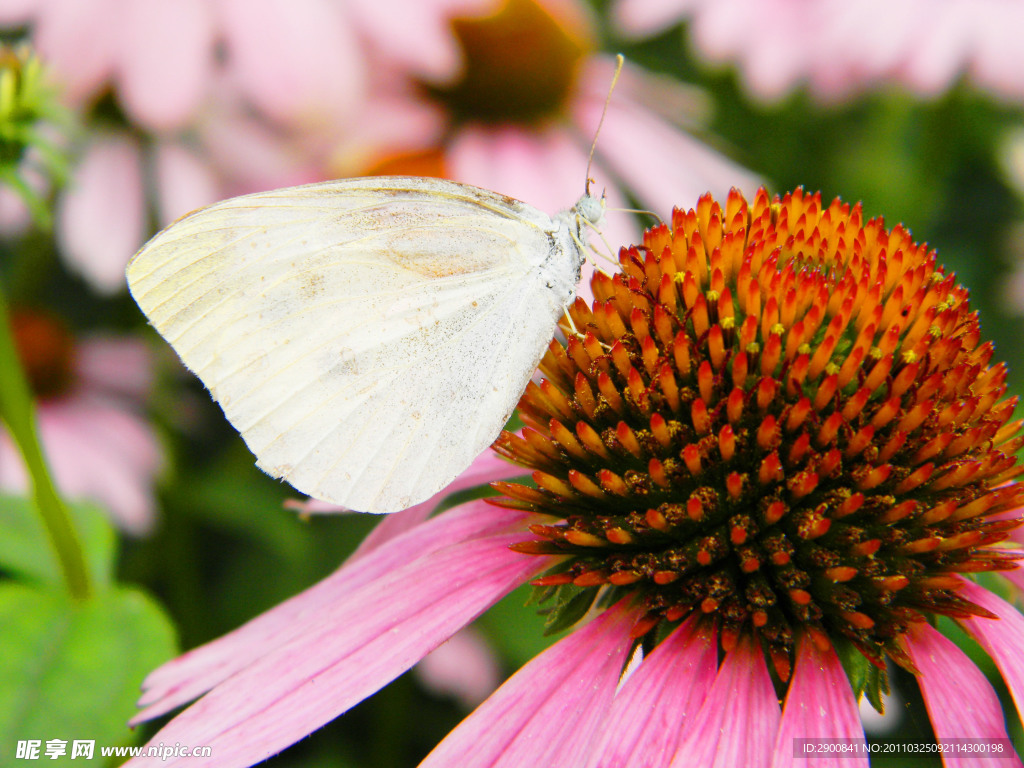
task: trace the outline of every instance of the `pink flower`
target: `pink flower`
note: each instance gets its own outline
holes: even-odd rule
[[[709,61],[737,66],[748,91],[765,100],[779,99],[803,84],[818,98],[830,102],[892,81],[928,98],[946,91],[961,76],[998,97],[1014,101],[1024,100],[1024,57],[1016,40],[1024,19],[1024,4],[1014,0],[947,0],[920,2],[887,3],[880,0],[852,3],[830,0],[812,3],[789,0],[749,3],[738,0],[619,0],[614,15],[622,30],[637,36],[649,35],[681,20],[688,20],[688,33],[698,52]]]
[[[167,4],[161,0],[99,0],[86,6],[73,0],[23,0],[0,8],[0,26],[29,25],[31,39],[68,104],[81,111],[85,122],[97,100],[111,89],[133,130],[129,134],[108,125],[94,129],[82,149],[69,187],[60,195],[57,235],[67,265],[104,295],[124,290],[123,267],[150,233],[151,215],[162,226],[184,214],[231,193],[249,192],[314,179],[292,167],[263,165],[254,180],[240,184],[209,149],[196,143],[196,134],[209,129],[224,115],[223,102],[249,115],[265,136],[331,125],[335,131],[356,116],[364,96],[364,52],[345,7],[327,0],[184,0]],[[7,233],[17,233],[27,218],[23,206],[6,202]],[[249,169],[273,154],[266,152],[245,158]],[[236,154],[246,145],[244,139],[234,145]],[[321,166],[314,177],[322,180],[326,171]]]
[[[549,352],[520,402],[522,434],[502,433],[494,450],[532,471],[533,485],[496,481],[501,499],[469,502],[427,519],[424,506],[401,512],[330,577],[236,630],[157,669],[145,682],[138,721],[155,717],[202,696],[152,738],[156,742],[212,745],[211,760],[138,758],[129,764],[245,766],[266,758],[337,716],[402,673],[524,580],[546,591],[554,618],[574,630],[518,671],[439,744],[422,766],[568,765],[590,767],[801,765],[799,739],[864,739],[857,698],[882,696],[887,661],[915,674],[938,739],[977,738],[1004,749],[1005,764],[1021,765],[1012,750],[997,695],[968,657],[926,621],[950,616],[990,654],[1020,708],[1024,700],[1024,615],[969,578],[970,573],[1012,571],[1021,555],[998,546],[1019,524],[1023,491],[1013,453],[1024,441],[1005,394],[1005,368],[992,365],[966,294],[904,230],[864,221],[860,209],[799,192],[772,200],[762,189],[750,204],[735,190],[721,207],[709,195],[620,253],[620,273],[592,278],[593,306],[578,300],[570,311],[579,335]],[[826,766],[865,764],[834,753],[805,763]],[[488,474],[510,476],[516,468],[483,460]]]
[[[242,3],[232,0],[182,0],[168,4],[157,0],[98,0],[87,6],[74,0],[23,0],[0,11],[0,25],[30,25],[33,44],[53,72],[72,106],[87,107],[108,87],[112,87],[130,122],[152,132],[180,130],[194,123],[220,77],[228,77],[253,106],[272,118],[298,122],[351,112],[362,97],[363,64],[357,38],[344,9],[326,0],[257,0]],[[219,61],[217,46],[222,48],[223,60]]]
[[[455,697],[464,707],[471,708],[481,703],[497,688],[500,681],[497,661],[485,638],[470,626],[461,630],[425,657],[414,667],[414,671],[422,684],[439,695]]]
[[[464,69],[457,77],[428,78],[421,68],[394,60],[381,62],[369,106],[373,119],[362,122],[373,131],[364,135],[357,126],[338,147],[332,164],[339,175],[407,173],[442,176],[506,193],[551,214],[569,207],[583,194],[588,152],[612,81],[614,62],[595,51],[593,24],[584,6],[571,0],[489,2],[490,13],[476,6],[445,22],[460,45]],[[692,198],[710,189],[723,195],[731,186],[753,188],[757,182],[752,174],[680,129],[678,121],[694,117],[699,110],[690,92],[650,77],[634,65],[627,65],[611,101],[591,170],[596,191],[607,190],[609,208],[623,207],[628,192],[654,210],[666,210],[673,200]],[[621,213],[607,216],[604,231],[609,242],[626,242],[637,234],[632,220]],[[653,162],[677,169],[674,174],[653,174],[643,171]],[[673,121],[656,112],[650,105],[672,105]],[[529,56],[520,47],[523,39],[532,40]]]
[[[162,451],[148,422],[139,412],[139,405],[149,389],[151,361],[145,347],[134,340],[99,337],[72,342],[50,316],[21,312],[14,315],[15,336],[37,398],[37,432],[59,491],[70,499],[96,501],[125,532],[140,536],[153,528],[156,506],[152,484],[163,466]],[[0,487],[12,492],[25,493],[28,481],[22,459],[6,431],[0,430]]]

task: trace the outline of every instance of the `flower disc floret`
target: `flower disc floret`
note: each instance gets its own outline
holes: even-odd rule
[[[758,637],[781,679],[788,679],[798,635],[806,631],[821,646],[848,640],[878,667],[887,657],[914,669],[899,639],[916,623],[938,614],[959,618],[992,615],[958,593],[962,574],[1015,569],[1016,554],[994,546],[1021,522],[1001,514],[1022,504],[1014,453],[1024,442],[1020,421],[1011,421],[1016,399],[1005,399],[1006,368],[990,364],[993,346],[984,342],[966,290],[936,264],[935,254],[899,226],[887,230],[881,218],[864,222],[861,208],[798,191],[773,200],[762,188],[750,204],[734,189],[723,206],[709,196],[645,233],[641,245],[620,250],[620,272],[594,275],[592,307],[577,298],[564,325],[568,343],[553,342],[541,365],[544,381],[531,385],[521,400],[522,434],[502,433],[497,452],[531,469],[536,487],[499,482],[503,505],[535,512],[534,539],[515,546],[520,552],[558,557],[558,565],[533,583],[543,588],[572,591],[572,612],[584,611],[600,593],[608,600],[631,593],[645,613],[632,633],[655,636],[697,611],[717,624],[726,651],[744,634]]]

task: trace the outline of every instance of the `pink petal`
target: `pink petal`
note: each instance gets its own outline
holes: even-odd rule
[[[189,148],[178,142],[162,141],[157,144],[155,160],[160,224],[165,227],[181,216],[217,201],[222,198],[219,181],[210,165]]]
[[[847,676],[834,650],[820,651],[808,635],[804,633],[798,645],[795,668],[788,690],[774,750],[772,768],[862,768],[865,764],[863,756],[843,755],[831,755],[827,758],[794,754],[794,743],[797,738],[864,739],[865,735],[860,719],[858,705]]]
[[[355,559],[372,551],[385,542],[421,523],[450,495],[456,492],[497,480],[524,475],[524,469],[503,459],[488,449],[482,454],[448,486],[425,502],[393,515],[386,516],[362,542],[350,558]]]
[[[224,178],[224,194],[237,195],[324,180],[326,171],[318,158],[309,159],[301,149],[283,138],[263,121],[231,111],[218,110],[198,127],[201,142],[220,175]]]
[[[191,700],[253,664],[263,657],[312,631],[327,611],[360,589],[372,588],[374,583],[403,566],[433,555],[449,546],[502,531],[520,519],[521,515],[483,502],[474,502],[437,517],[388,541],[354,563],[349,561],[327,578],[220,638],[190,651],[152,672],[143,683],[144,693],[138,704],[148,707],[135,717],[136,722],[155,717]]]
[[[756,176],[631,100],[629,93],[616,90],[612,97],[598,143],[597,152],[645,205],[664,216],[675,206],[693,206],[699,196],[709,191],[722,200],[733,186],[751,193],[761,184]],[[609,62],[591,64],[585,73],[580,98],[575,106],[575,115],[584,133],[593,133],[601,114],[609,81]],[[672,168],[672,173],[658,173],[659,168]]]
[[[500,682],[498,661],[484,637],[472,627],[466,627],[458,632],[422,659],[413,669],[414,673],[424,686],[438,695],[454,697],[465,707],[470,708],[477,706],[493,692]]]
[[[968,631],[995,662],[1015,701],[1019,714],[1024,714],[1024,654],[1020,651],[1024,645],[1024,616],[1013,606],[972,581],[965,579],[959,593],[963,597],[995,614],[999,619],[974,618],[958,620],[960,624]]]
[[[690,720],[702,705],[714,681],[717,670],[717,647],[716,634],[712,625],[700,625],[695,617],[691,617],[655,648],[623,685],[615,697],[609,719],[615,726],[604,730],[589,764],[595,768],[619,768],[627,765],[650,766],[664,766],[669,764],[690,724]]]
[[[115,63],[114,50],[121,5],[114,0],[96,0],[87,4],[77,0],[47,0],[37,14],[33,37],[37,52],[51,70],[54,80],[59,83],[63,97],[75,105],[80,105],[97,93],[112,74]]]
[[[4,425],[0,424],[0,489],[15,495],[23,495],[29,490],[28,475],[20,453],[6,429]]]
[[[0,25],[9,26],[20,26],[29,24],[40,6],[44,0],[3,0],[0,4]]]
[[[82,387],[92,392],[114,393],[139,401],[149,393],[153,379],[153,357],[150,347],[139,339],[123,337],[98,336],[78,341],[75,348],[74,368],[76,378]]]
[[[354,19],[382,57],[400,65],[419,77],[439,83],[453,81],[463,65],[460,48],[451,25],[452,18],[466,16],[481,16],[496,9],[497,0],[422,0],[403,4],[400,12],[396,13],[394,6],[381,4],[378,0],[350,0]]]
[[[629,37],[638,38],[652,36],[682,20],[693,4],[693,0],[619,0],[612,7],[613,16],[617,30]]]
[[[494,602],[543,567],[539,560],[510,551],[507,546],[525,538],[522,533],[498,535],[456,543],[396,568],[356,590],[346,590],[312,616],[301,616],[304,631],[286,644],[273,649],[185,710],[154,736],[151,742],[205,744],[214,747],[210,760],[187,758],[165,761],[158,758],[133,759],[126,765],[243,767],[267,758],[334,718],[406,670]]]
[[[998,696],[984,675],[954,643],[928,624],[923,622],[914,625],[903,638],[903,646],[920,673],[917,677],[936,737],[941,740],[967,738],[1008,739],[1003,713]],[[1005,760],[988,757],[980,759],[975,756],[954,756],[944,756],[944,766],[979,766],[1022,765],[1015,755]]]
[[[214,65],[214,37],[213,20],[209,4],[203,0],[132,0],[122,5],[121,31],[116,42],[120,48],[117,69],[120,87],[119,97],[128,114],[141,125],[153,130],[167,130],[181,127],[193,117],[206,93]]]
[[[525,202],[551,215],[571,207],[585,191],[588,148],[581,147],[568,131],[560,128],[541,132],[535,132],[512,128],[494,129],[467,127],[458,133],[451,142],[447,158],[452,178],[509,195]],[[618,213],[611,210],[600,227],[601,233],[616,254],[619,246],[636,242],[639,232],[634,218],[630,214]],[[600,167],[592,167],[592,193],[607,192],[609,209],[624,207],[624,198],[610,178]],[[591,232],[590,243],[603,252],[607,251],[600,237]],[[589,301],[589,287],[585,280],[580,287],[580,295]]]
[[[57,217],[57,232],[59,244],[70,267],[84,277],[101,293],[112,294],[122,290],[125,284],[124,270],[130,257],[142,243],[145,217],[142,174],[138,146],[134,140],[122,135],[109,135],[96,140],[87,150],[74,176],[73,184],[60,200]]]
[[[329,0],[223,0],[219,4],[230,70],[242,89],[258,108],[277,120],[293,125],[314,124],[352,118],[363,95],[365,72],[360,47],[342,6]]]
[[[918,93],[925,96],[937,96],[949,88],[962,71],[970,52],[972,30],[969,24],[965,25],[965,16],[948,3],[944,3],[933,12],[919,16],[915,32],[915,44],[905,49],[903,62],[899,71],[899,79],[908,84]]]
[[[155,512],[155,500],[152,488],[154,479],[162,464],[162,454],[148,423],[136,416],[98,400],[79,395],[40,404],[38,415],[39,435],[54,478],[61,492],[71,498],[94,500],[107,510],[121,528],[134,535],[144,535],[152,529]]]
[[[634,612],[623,609],[620,605],[606,611],[587,625],[564,638],[523,667],[441,742],[421,764],[420,768],[523,766],[574,766],[582,764],[589,754],[607,717],[610,704],[631,643],[629,629],[636,617]]]
[[[746,637],[742,637],[734,649],[727,653],[709,694],[702,707],[688,725],[686,737],[676,753],[672,768],[692,766],[731,768],[738,766],[753,768],[770,765],[780,718],[780,709],[773,685],[761,650]]]

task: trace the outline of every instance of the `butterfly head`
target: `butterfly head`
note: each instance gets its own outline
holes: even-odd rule
[[[598,230],[604,218],[605,208],[605,195],[603,194],[599,197],[594,196],[588,191],[580,198],[570,211],[575,220],[576,235],[585,242],[588,228]]]

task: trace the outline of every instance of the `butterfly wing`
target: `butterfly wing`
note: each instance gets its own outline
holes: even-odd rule
[[[188,215],[154,237],[133,259],[127,269],[130,291],[151,322],[205,384],[266,471],[312,496],[361,511],[390,512],[418,503],[444,487],[493,441],[513,410],[548,343],[579,272],[580,250],[548,216],[518,201],[476,188],[434,179],[390,177],[342,180],[235,198]]]

